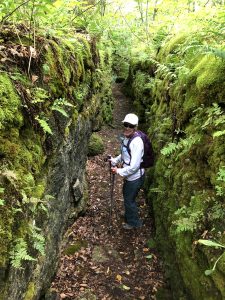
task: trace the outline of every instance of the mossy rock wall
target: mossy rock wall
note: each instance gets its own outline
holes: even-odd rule
[[[88,195],[85,177],[85,168],[87,156],[89,138],[93,130],[97,130],[103,122],[111,120],[111,114],[113,105],[111,91],[111,67],[104,58],[104,53],[98,54],[95,41],[84,35],[77,35],[67,39],[36,37],[36,48],[32,48],[33,43],[23,31],[19,32],[20,41],[12,28],[3,26],[0,35],[1,58],[0,67],[0,156],[1,160],[0,177],[0,299],[21,300],[34,300],[44,296],[51,283],[57,267],[57,263],[63,236],[68,227],[85,208]]]
[[[204,299],[209,300],[218,299],[225,299],[225,254],[222,248],[206,247],[196,242],[200,239],[213,240],[225,245],[225,205],[224,201],[225,189],[225,149],[224,145],[225,141],[225,82],[224,78],[225,70],[225,61],[211,53],[206,54],[188,46],[188,39],[192,34],[181,33],[168,39],[155,57],[149,60],[144,64],[137,59],[131,63],[130,74],[127,83],[132,93],[136,107],[142,120],[147,123],[149,136],[151,137],[156,157],[155,167],[149,170],[148,199],[153,203],[156,227],[156,237],[165,259],[166,273],[171,283],[174,299]],[[222,256],[211,275],[206,276],[205,271],[213,268],[214,264],[221,254]],[[190,49],[184,53],[183,48]],[[199,44],[201,40],[199,36]]]

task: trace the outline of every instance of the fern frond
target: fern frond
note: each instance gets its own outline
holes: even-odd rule
[[[35,249],[43,255],[45,254],[45,237],[40,233],[41,231],[41,229],[34,225],[31,225],[30,228],[31,228],[33,244],[32,245],[34,249]]]
[[[54,110],[57,111],[63,115],[63,116],[68,117],[69,117],[67,113],[62,107],[56,105],[52,107],[53,112]]]
[[[44,131],[45,132],[51,134],[53,134],[52,131],[47,122],[45,119],[40,119],[38,116],[34,119],[36,119]]]
[[[22,261],[26,260],[29,261],[35,261],[36,259],[29,255],[27,251],[28,246],[27,245],[26,241],[22,238],[19,238],[15,240],[16,244],[15,246],[10,252],[11,265],[16,268],[21,268]]]
[[[205,54],[211,54],[222,59],[223,61],[225,58],[225,50],[211,47],[209,46],[205,46],[203,49]]]
[[[213,133],[213,138],[218,137],[224,135],[225,135],[225,130],[221,130],[223,131],[217,131]]]
[[[167,156],[173,153],[178,147],[179,146],[175,143],[169,143],[169,144],[162,149],[161,148],[161,153],[166,156]]]

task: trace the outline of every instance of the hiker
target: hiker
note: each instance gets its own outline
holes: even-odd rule
[[[139,217],[138,213],[138,209],[136,201],[136,197],[144,182],[144,175],[145,169],[140,167],[142,159],[144,152],[144,144],[142,138],[138,135],[134,137],[137,130],[138,122],[138,116],[132,113],[127,114],[122,122],[124,126],[124,136],[121,145],[121,154],[114,158],[110,158],[111,164],[112,165],[111,170],[113,174],[118,174],[124,178],[123,190],[123,194],[125,211],[125,224],[123,224],[123,229],[129,229],[138,228],[142,226],[142,222]],[[122,163],[122,168],[118,167],[118,163]]]

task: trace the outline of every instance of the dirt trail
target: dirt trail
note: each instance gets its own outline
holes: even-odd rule
[[[89,159],[87,164],[87,168],[89,188],[89,202],[87,210],[84,216],[80,217],[71,228],[68,239],[67,250],[67,254],[62,255],[59,269],[52,287],[59,295],[59,299],[92,300],[107,300],[111,299],[116,300],[137,300],[156,299],[156,294],[158,290],[165,285],[160,261],[156,250],[154,247],[154,231],[152,221],[148,215],[148,208],[145,202],[143,191],[139,193],[138,201],[140,208],[140,214],[144,222],[143,228],[136,230],[125,230],[122,228],[123,202],[121,191],[122,187],[122,179],[116,176],[114,197],[118,214],[118,219],[114,209],[113,213],[112,224],[112,230],[109,232],[110,217],[109,213],[110,195],[109,172],[109,165],[103,161],[107,154],[111,154],[115,155],[119,150],[119,141],[118,137],[121,132],[121,122],[126,113],[132,112],[130,100],[121,93],[121,85],[118,84],[113,87],[113,93],[116,102],[115,106],[113,126],[103,128],[99,133],[103,139],[105,144],[105,151],[103,155],[96,156]]]

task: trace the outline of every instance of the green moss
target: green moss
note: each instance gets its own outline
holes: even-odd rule
[[[79,251],[82,247],[87,247],[87,242],[82,240],[79,240],[75,242],[76,243],[71,244],[68,246],[67,247],[64,251],[64,254],[67,255],[72,255]]]
[[[161,48],[161,50],[158,55],[158,58],[163,61],[167,60],[169,58],[169,54],[174,53],[175,53],[178,48],[179,50],[180,45],[182,45],[185,41],[189,35],[190,34],[186,32],[182,32],[172,37],[170,35],[168,38],[165,42],[164,47]]]
[[[1,73],[0,76],[0,130],[2,131],[7,129],[10,127],[14,126],[18,128],[20,128],[23,124],[23,118],[20,110],[21,106],[21,102],[9,77],[7,74]]]
[[[93,133],[90,139],[88,147],[88,155],[91,156],[97,155],[103,153],[104,149],[104,146],[102,138],[97,134],[95,133]]]
[[[225,91],[225,84],[223,79],[223,75],[225,70],[225,63],[219,59],[214,57],[213,55],[207,55],[205,56],[200,58],[200,59],[191,72],[188,78],[187,84],[191,86],[192,84],[192,90],[191,97],[195,98],[198,104],[203,103],[209,105],[214,102],[216,97],[218,102],[224,102]]]
[[[34,282],[30,282],[28,286],[27,291],[24,297],[24,300],[33,300],[35,295],[35,286]]]
[[[42,181],[38,182],[40,181],[36,181],[36,183],[34,187],[32,189],[32,196],[38,199],[42,199],[46,186],[46,182],[44,178],[43,177]]]
[[[179,264],[183,279],[186,286],[191,292],[193,299],[204,299],[211,300],[215,299],[216,294],[218,297],[219,295],[214,286],[212,282],[210,277],[205,276],[204,271],[205,266],[200,264],[202,260],[198,257],[199,264],[196,264],[195,259],[192,254],[192,242],[190,234],[188,239],[181,235],[179,239],[178,238],[176,242],[177,248],[177,257],[179,261]],[[202,288],[198,288],[201,286]],[[197,254],[194,255],[197,256]]]

